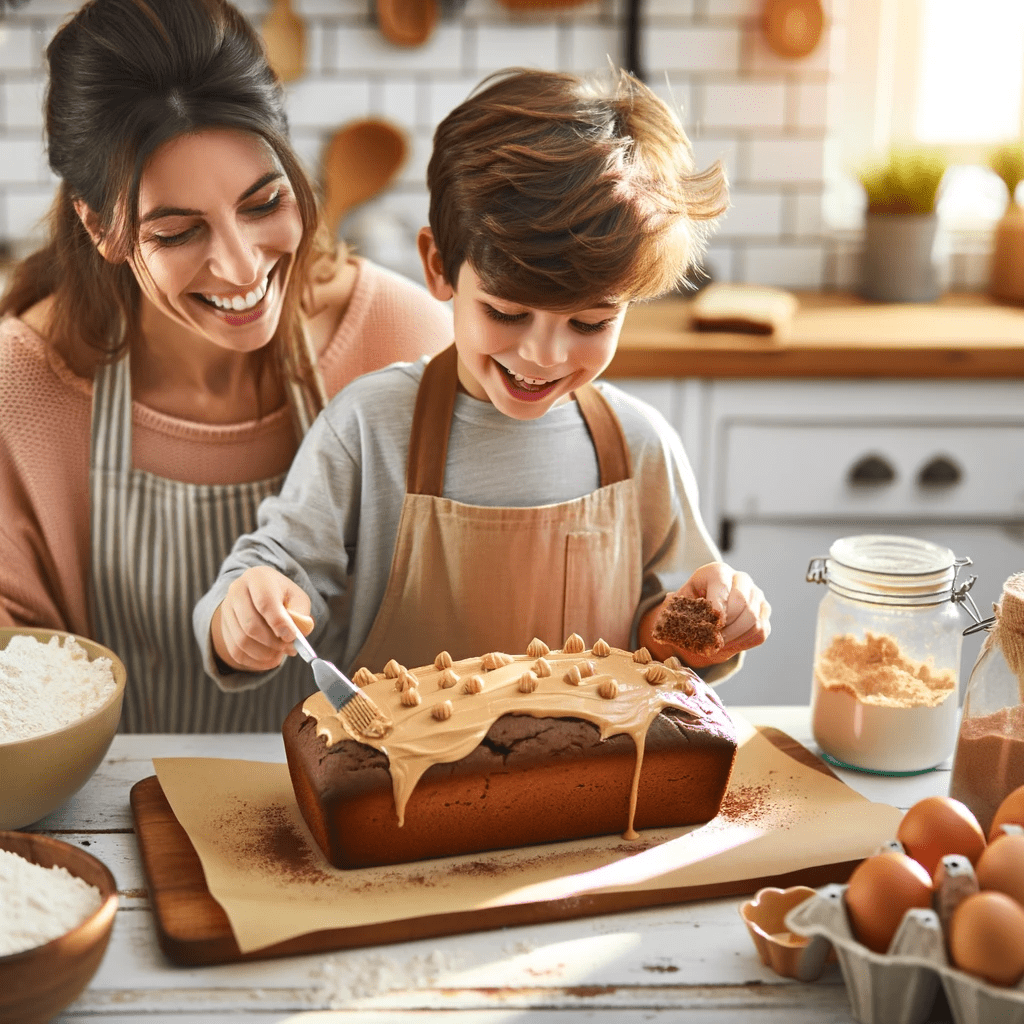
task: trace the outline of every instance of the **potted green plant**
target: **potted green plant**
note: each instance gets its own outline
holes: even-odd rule
[[[938,297],[940,289],[935,243],[938,223],[936,207],[947,164],[945,157],[934,149],[892,149],[885,161],[862,168],[857,175],[867,195],[862,292],[866,298],[890,302],[913,302],[932,301]]]
[[[1019,141],[996,148],[990,155],[988,164],[1007,186],[1008,200],[1004,214],[994,227],[993,246],[990,268],[990,293],[997,299],[1014,302],[1024,302],[1024,213],[1016,200],[1017,187],[1024,178],[1024,142]]]

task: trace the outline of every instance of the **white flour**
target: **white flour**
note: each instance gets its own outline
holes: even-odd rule
[[[44,644],[29,635],[12,637],[5,650],[0,650],[0,742],[24,739],[64,727],[101,707],[116,688],[110,658],[101,657],[90,662],[86,651],[73,637],[67,637],[62,647],[59,637],[52,637]]]
[[[60,867],[44,868],[6,850],[0,850],[0,905],[3,909],[0,919],[0,957],[42,945],[64,934],[81,923],[101,906],[103,901],[98,889]]]

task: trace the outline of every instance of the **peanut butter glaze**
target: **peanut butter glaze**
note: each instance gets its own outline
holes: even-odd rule
[[[303,712],[317,721],[317,732],[329,747],[343,740],[355,740],[382,751],[389,759],[398,824],[403,824],[406,804],[423,773],[434,764],[457,761],[473,750],[502,715],[513,713],[544,717],[576,717],[593,723],[603,739],[625,732],[633,738],[637,758],[624,837],[637,838],[633,825],[646,733],[651,722],[666,707],[687,716],[711,734],[731,734],[732,727],[717,695],[694,673],[677,662],[675,667],[652,662],[664,668],[664,678],[652,684],[646,674],[652,663],[646,650],[640,655],[603,644],[587,652],[578,637],[565,645],[577,651],[551,651],[543,657],[550,667],[549,674],[537,675],[536,640],[526,653],[488,670],[497,660],[493,655],[454,662],[439,657],[433,665],[415,668],[411,673],[419,682],[420,703],[406,704],[393,681],[403,668],[391,666],[363,686],[364,691],[394,722],[394,729],[380,740],[353,733],[319,690],[303,703]],[[480,693],[443,685],[441,678],[445,671],[467,679],[478,675],[485,683]],[[589,661],[591,674],[582,676],[579,683],[566,682],[566,674]],[[523,690],[521,681],[532,674],[537,686]]]

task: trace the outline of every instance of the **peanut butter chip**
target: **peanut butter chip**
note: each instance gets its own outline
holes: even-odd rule
[[[403,692],[409,689],[414,689],[418,687],[419,682],[415,675],[404,668],[397,678],[395,682],[396,689]]]
[[[389,732],[389,727],[382,721],[375,719],[369,723],[365,729],[361,730],[361,734],[370,738],[382,738]]]
[[[697,691],[691,679],[687,675],[675,680],[673,684],[673,689],[684,693],[688,695],[692,695]]]
[[[543,657],[538,659],[532,667],[532,671],[539,677],[543,678],[551,675],[552,671],[550,663]]]
[[[579,671],[582,678],[591,677],[596,671],[596,667],[592,661],[585,660],[579,663]]]
[[[404,667],[398,663],[395,659],[390,659],[384,667],[384,672],[385,676],[392,679],[396,679],[400,674]]]
[[[585,644],[582,638],[577,634],[573,632],[565,641],[563,647],[563,652],[570,654],[581,654],[585,649]]]
[[[646,647],[642,647],[633,653],[633,661],[639,664],[649,664],[652,660],[652,656]]]
[[[603,699],[614,699],[619,694],[619,687],[617,681],[613,679],[605,679],[598,686],[598,692]]]
[[[529,693],[535,691],[539,684],[539,680],[533,672],[527,672],[520,678],[518,686],[520,691],[524,693]]]
[[[417,688],[411,687],[401,692],[400,699],[401,704],[407,707],[413,707],[419,705],[422,699]]]
[[[374,673],[364,666],[358,669],[353,677],[353,682],[360,687],[364,687],[371,683],[376,681],[376,677]]]
[[[664,665],[656,663],[651,663],[643,672],[644,678],[652,685],[656,685],[664,681],[668,676],[668,670]]]
[[[440,722],[448,719],[453,715],[453,705],[449,699],[438,704],[435,704],[431,710],[432,717]]]
[[[526,652],[528,656],[535,658],[544,657],[550,653],[550,648],[541,640],[535,637],[528,646]]]
[[[580,685],[582,678],[580,669],[577,665],[573,665],[564,675],[564,681],[572,685]]]
[[[453,660],[448,651],[441,651],[436,657],[434,661],[435,668],[440,671],[449,668],[453,665]]]
[[[511,663],[513,659],[508,655],[501,652],[491,652],[483,656],[482,661],[482,666],[486,672],[502,667]]]
[[[595,656],[603,658],[608,657],[611,653],[611,648],[609,644],[602,639],[598,639],[593,645],[592,652]]]
[[[449,688],[455,686],[460,677],[449,667],[442,672],[439,679],[439,688]]]
[[[477,694],[483,691],[485,685],[483,677],[479,675],[472,675],[466,682],[463,687],[465,692],[469,694]]]
[[[670,668],[677,671],[683,668],[682,664],[678,658],[674,655],[664,660],[664,664]]]

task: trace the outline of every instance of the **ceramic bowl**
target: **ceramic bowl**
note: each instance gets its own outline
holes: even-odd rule
[[[0,958],[0,1024],[41,1024],[52,1019],[77,998],[90,982],[104,955],[112,929],[118,902],[116,883],[109,869],[94,856],[70,844],[48,837],[18,832],[0,831],[0,847],[42,867],[59,866],[99,889],[103,901],[100,907],[78,926],[45,944]]]
[[[825,956],[815,955],[819,950],[809,948],[810,939],[789,931],[785,923],[786,914],[817,893],[814,889],[804,886],[795,886],[784,890],[774,887],[763,888],[754,895],[753,899],[741,905],[739,910],[757,950],[762,963],[781,976],[807,981],[813,980],[821,974],[830,951],[824,949]]]
[[[102,656],[111,659],[116,686],[112,694],[100,708],[57,730],[23,739],[0,741],[0,829],[20,829],[37,821],[62,805],[88,781],[104,758],[119,724],[126,680],[126,670],[119,658],[108,649],[88,639],[77,636],[75,638],[87,652],[90,660]],[[15,635],[29,635],[44,643],[54,635],[64,638],[72,635],[61,631],[19,628],[0,628],[0,650],[4,650]]]

